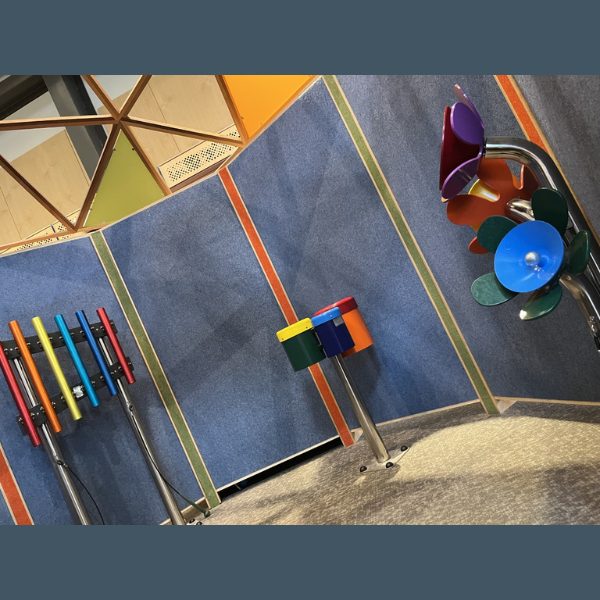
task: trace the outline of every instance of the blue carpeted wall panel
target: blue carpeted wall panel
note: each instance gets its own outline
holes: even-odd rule
[[[276,331],[286,325],[283,316],[219,179],[213,177],[105,230],[105,236],[216,486],[221,487],[337,435],[308,371],[294,374],[276,337]]]
[[[162,470],[171,483],[189,497],[196,499],[202,495],[176,434],[136,345],[111,287],[89,239],[84,238],[0,258],[0,282],[4,291],[0,298],[0,339],[12,338],[7,321],[17,319],[26,335],[34,335],[31,318],[39,315],[49,332],[57,330],[53,316],[62,312],[71,328],[77,325],[75,310],[84,309],[90,322],[97,322],[96,308],[103,306],[117,326],[123,348],[134,364],[137,381],[130,389],[141,419],[155,448]],[[57,437],[68,463],[90,489],[108,524],[157,524],[168,518],[117,397],[111,399],[105,387],[99,391],[100,406],[93,409],[87,400],[79,402],[84,417],[75,424],[67,411],[60,414],[64,429]],[[29,509],[36,524],[68,524],[72,521],[43,447],[32,448],[27,438],[22,437],[15,420],[16,410],[5,382],[0,380],[0,439]],[[44,354],[36,354],[35,358],[51,396],[59,391]],[[79,381],[65,348],[56,351],[69,382]],[[99,371],[86,344],[77,344],[90,373]],[[80,493],[93,521],[98,522],[97,513],[84,492]]]
[[[523,323],[517,315],[527,296],[523,295],[499,307],[483,308],[470,297],[471,281],[493,269],[493,257],[472,255],[466,247],[474,234],[470,228],[453,225],[447,220],[438,189],[441,132],[445,105],[454,103],[453,85],[458,82],[471,97],[481,114],[489,136],[524,137],[493,76],[341,76],[339,80],[391,188],[441,288],[474,355],[495,395],[503,396],[598,401],[600,394],[592,374],[597,370],[597,352],[578,307],[567,293],[554,313],[538,321]]]
[[[14,525],[14,522],[4,499],[4,498],[0,492],[0,525]]]
[[[311,316],[321,307],[350,295],[355,296],[375,340],[374,346],[346,360],[375,420],[380,422],[474,399],[476,395],[372,182],[323,83],[319,81],[231,164],[230,170],[299,317]],[[347,400],[329,364],[323,363],[342,407],[350,422],[356,424]]]
[[[598,101],[600,94],[600,75],[514,75],[523,94],[583,207],[588,215],[596,231],[600,233],[600,204],[597,199],[600,188],[600,112]]]

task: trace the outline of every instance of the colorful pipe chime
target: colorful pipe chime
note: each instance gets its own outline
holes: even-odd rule
[[[313,317],[301,320],[277,332],[277,336],[294,370],[299,371],[318,363],[326,357],[330,359],[346,391],[364,434],[374,455],[374,461],[369,465],[360,466],[361,473],[383,468],[388,469],[397,465],[398,460],[409,447],[403,445],[398,453],[389,453],[363,401],[343,358],[357,353],[373,345],[374,341],[358,308],[356,301],[353,297],[348,297],[316,312]]]
[[[134,432],[173,524],[186,524],[157,466],[151,447],[137,418],[127,385],[135,383],[132,365],[123,352],[117,333],[104,308],[99,308],[97,312],[100,322],[90,324],[83,309],[75,313],[80,326],[69,329],[64,316],[59,314],[54,317],[58,330],[49,334],[39,316],[31,320],[36,336],[25,337],[18,322],[10,321],[9,327],[14,339],[1,342],[0,366],[18,411],[18,423],[34,447],[42,445],[48,455],[68,506],[77,524],[92,524],[71,477],[72,471],[65,462],[55,435],[62,431],[62,425],[58,415],[67,409],[75,422],[83,417],[77,401],[87,397],[93,408],[100,405],[97,390],[106,386],[111,396],[118,396]],[[37,353],[44,353],[60,389],[60,393],[50,398],[33,357]],[[73,387],[68,383],[55,351],[65,346],[81,381]],[[98,373],[89,375],[76,345],[82,342],[86,342],[99,369]]]
[[[582,228],[574,232],[567,201],[560,191],[551,187],[541,186],[532,169],[537,163],[522,164],[520,179],[513,175],[504,158],[487,158],[488,147],[499,146],[500,137],[489,145],[485,139],[483,122],[475,106],[459,86],[455,86],[456,104],[445,109],[440,166],[440,187],[443,202],[447,202],[447,217],[454,224],[471,226],[477,234],[469,245],[469,250],[476,254],[494,253],[494,271],[474,280],[471,290],[474,298],[482,306],[494,306],[509,301],[520,293],[531,293],[520,313],[520,318],[527,321],[541,318],[554,310],[562,298],[561,282],[572,291],[583,278],[578,278],[586,269],[590,260],[592,242],[590,233]],[[505,143],[504,155],[511,154],[506,148],[520,148],[510,137],[513,145]],[[460,193],[474,178],[468,193]],[[514,151],[516,160],[521,155]]]

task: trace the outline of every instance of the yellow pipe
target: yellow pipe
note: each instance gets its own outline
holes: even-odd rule
[[[65,377],[57,358],[48,335],[42,322],[39,317],[33,317],[32,322],[33,326],[37,334],[59,386],[70,412],[74,420],[80,419],[82,415],[74,398],[70,387]]]

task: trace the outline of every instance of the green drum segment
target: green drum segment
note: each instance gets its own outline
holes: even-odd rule
[[[324,352],[314,333],[313,326],[310,319],[306,318],[283,329],[277,332],[277,336],[283,347],[294,370],[299,371],[318,363],[326,357]]]

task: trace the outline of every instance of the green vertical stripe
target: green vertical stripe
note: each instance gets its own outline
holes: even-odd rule
[[[461,335],[454,319],[442,297],[441,293],[418,247],[413,235],[390,190],[379,166],[370,150],[368,143],[355,118],[336,78],[331,75],[323,75],[324,80],[357,149],[365,164],[409,254],[439,315],[471,381],[488,414],[495,414],[499,413],[489,389],[478,370],[473,357]]]
[[[131,327],[134,336],[144,357],[168,412],[199,482],[209,507],[213,507],[219,504],[220,500],[192,437],[179,406],[169,385],[158,358],[152,346],[128,291],[102,233],[98,231],[91,234],[91,238]]]

